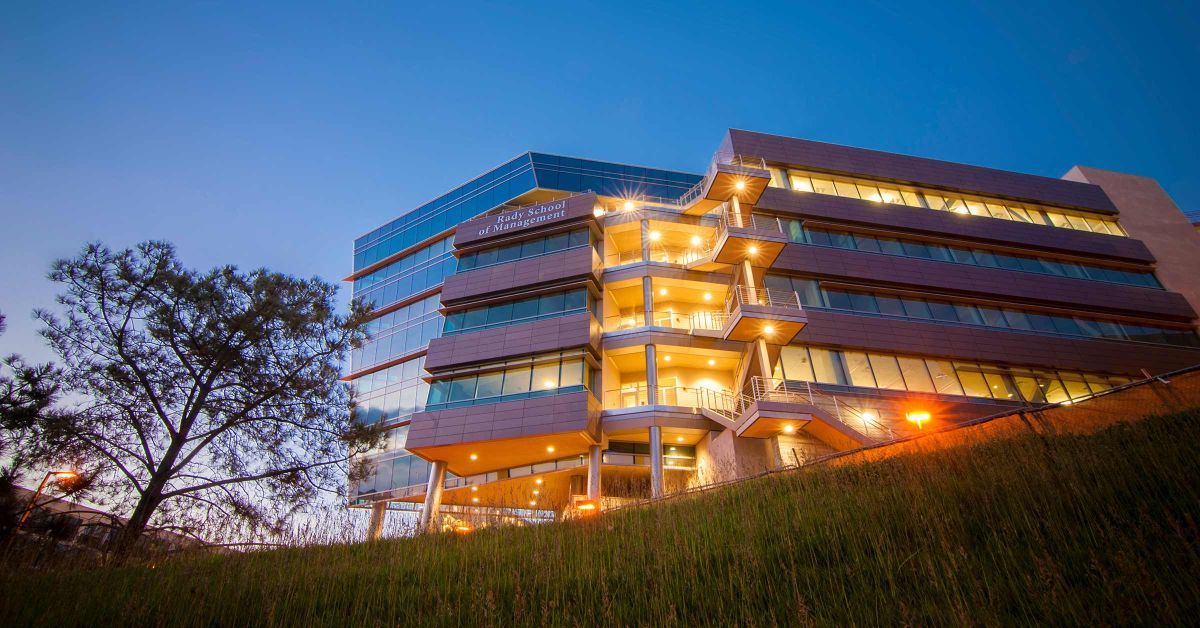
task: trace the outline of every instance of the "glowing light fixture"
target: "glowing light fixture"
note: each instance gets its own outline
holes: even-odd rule
[[[555,447],[552,445],[547,447],[546,449],[548,453],[552,453],[555,451]]]
[[[709,359],[707,363],[708,363],[709,366],[715,366],[716,364],[716,360],[714,359]]]
[[[665,288],[660,288],[659,293],[660,296],[664,296],[668,294],[668,290]]]
[[[918,424],[918,429],[923,429],[923,423],[928,421],[932,418],[928,411],[911,411],[906,413],[906,419],[907,421]]]
[[[865,420],[871,421],[875,420],[879,417],[876,412],[872,410],[865,410],[861,412],[861,417]]]
[[[586,514],[593,514],[599,511],[599,504],[598,500],[582,500],[576,503],[576,509],[585,513]]]
[[[703,299],[706,301],[711,301],[712,299],[712,294],[709,292],[705,292],[703,295]]]
[[[628,200],[626,201],[625,201],[623,205],[623,209],[628,212],[628,211],[632,211],[634,208],[634,204],[632,201]]]
[[[535,500],[531,500],[529,503],[530,506],[535,506],[537,505],[537,501]]]
[[[754,245],[752,245],[748,247],[748,251],[749,255],[754,256],[752,255],[757,255],[758,251],[758,247]]]
[[[476,461],[478,459],[478,455],[474,453],[473,453],[469,455],[469,459],[472,461]]]
[[[694,235],[690,237],[690,242],[692,246],[697,247],[702,244],[702,238],[698,235]]]
[[[534,490],[533,491],[533,495],[535,495],[535,496],[540,494],[540,491],[536,489]]]
[[[772,335],[775,331],[775,329],[773,325],[765,325],[763,329],[765,335]]]
[[[795,432],[795,428],[793,425],[789,424],[783,427],[783,432],[787,434],[792,434]]]
[[[606,212],[603,207],[596,207],[593,212],[595,217],[599,218],[604,216]]]
[[[684,438],[683,436],[678,436],[675,440],[679,443],[683,443],[685,439]]]
[[[476,492],[478,491],[478,487],[476,486],[472,486],[471,489],[472,492]]]
[[[556,387],[556,383],[555,381],[550,379],[546,379],[545,381],[544,379],[544,387],[548,389]]]
[[[648,238],[652,241],[659,241],[662,236],[661,232],[657,231],[651,231]]]
[[[467,534],[473,531],[474,527],[469,523],[460,521],[459,523],[455,524],[454,529],[455,532],[461,534]]]
[[[477,497],[473,497],[472,500],[473,503],[479,503],[480,501],[481,500]]]
[[[742,180],[738,180],[735,184],[735,189],[739,191],[743,191],[746,187],[746,183]]]
[[[535,482],[537,485],[541,485],[543,482],[544,481],[540,478],[539,478],[535,480]]]
[[[666,362],[670,362],[671,360],[671,356],[669,355],[665,355],[664,357],[664,361]]]

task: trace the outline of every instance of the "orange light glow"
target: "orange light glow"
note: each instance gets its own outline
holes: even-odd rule
[[[652,241],[657,241],[661,240],[662,234],[658,231],[651,231],[649,234],[649,239]]]
[[[746,187],[746,183],[742,180],[738,180],[735,184],[735,188],[739,191],[743,191]]]
[[[576,503],[576,509],[586,514],[592,514],[597,513],[600,509],[599,500],[582,500]]]
[[[625,201],[623,205],[623,209],[626,211],[632,211],[634,208],[634,203],[631,201]]]
[[[923,429],[923,423],[929,421],[931,418],[931,414],[927,411],[911,411],[906,413],[906,420],[910,422],[918,424],[918,429]]]
[[[474,526],[467,522],[463,521],[455,524],[454,529],[455,532],[461,534],[467,534],[474,531]]]
[[[712,294],[706,291],[703,295],[703,299],[706,301],[711,301],[712,299]]]
[[[478,455],[473,453],[469,455],[469,459],[472,461],[474,461],[478,460]]]
[[[758,251],[758,247],[753,245],[752,245],[748,247],[748,251],[749,255],[754,256],[752,255],[757,255]]]
[[[555,448],[552,444],[550,447],[549,445],[546,449],[548,453],[553,453],[555,452]]]
[[[604,216],[606,212],[604,208],[600,207],[596,207],[593,212],[595,217],[599,218]]]
[[[693,235],[690,239],[691,246],[697,247],[701,245],[702,241],[701,237],[697,235]]]
[[[770,325],[766,325],[763,329],[765,335],[770,335],[774,334],[775,330],[774,326]]]

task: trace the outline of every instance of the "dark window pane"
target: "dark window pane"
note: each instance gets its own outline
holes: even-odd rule
[[[467,310],[464,315],[463,328],[466,329],[486,325],[488,308],[483,307]]]
[[[560,233],[546,237],[545,252],[549,253],[565,249],[569,243],[569,233]]]
[[[468,400],[474,398],[476,387],[476,376],[468,376],[451,380],[450,385],[449,401],[457,401]]]
[[[539,312],[540,315],[546,315],[563,311],[565,297],[563,293],[547,294],[540,297]]]
[[[829,232],[822,229],[806,228],[810,242],[815,245],[832,246]]]
[[[930,301],[928,304],[933,318],[936,320],[950,322],[958,322],[957,314],[953,305],[949,303],[934,301]]]
[[[877,239],[882,253],[894,255],[904,255],[904,250],[899,240],[891,238],[878,237]]]
[[[901,299],[893,296],[877,295],[876,300],[880,313],[898,316],[905,316],[906,314]]]
[[[580,309],[585,307],[587,299],[587,291],[583,289],[569,291],[565,296],[564,311]]]
[[[497,257],[497,249],[486,249],[477,253],[477,266],[488,266],[496,263]]]
[[[461,327],[464,316],[462,312],[455,312],[447,315],[445,320],[444,329],[447,332],[455,331]]]
[[[903,303],[906,315],[910,317],[928,319],[932,316],[927,303],[923,300],[918,299],[904,298]]]
[[[1000,267],[1007,270],[1021,270],[1022,268],[1020,258],[1006,254],[998,253],[994,255]]]
[[[1007,326],[1014,329],[1029,330],[1033,329],[1033,326],[1026,314],[1020,311],[1005,309],[1003,312],[1008,323]]]
[[[958,320],[965,323],[978,324],[983,324],[983,320],[979,312],[975,306],[970,304],[956,304],[954,307],[958,316]]]
[[[487,324],[495,324],[508,322],[512,316],[512,303],[502,303],[489,306],[487,320]]]
[[[579,229],[571,232],[569,236],[569,246],[573,247],[586,245],[589,240],[589,229]]]
[[[845,249],[854,249],[855,247],[853,235],[843,232],[830,232],[830,241],[832,246]]]
[[[525,258],[530,257],[544,253],[546,250],[546,241],[542,238],[537,238],[535,239],[526,241],[522,244],[521,253],[521,257]]]
[[[974,257],[969,249],[954,247],[949,247],[953,260],[959,263],[970,264],[975,264]]]
[[[497,252],[497,262],[500,263],[512,261],[518,259],[520,255],[522,245],[518,243],[502,246]]]
[[[903,249],[905,254],[912,257],[926,258],[927,259],[932,258],[932,253],[929,248],[925,243],[907,240],[902,242]]]
[[[524,319],[538,315],[538,310],[539,298],[535,297],[531,297],[517,301],[513,305],[513,319]]]
[[[858,312],[879,313],[874,296],[868,293],[862,293],[850,292],[851,309]]]
[[[1080,335],[1084,333],[1082,330],[1073,318],[1064,316],[1054,316],[1052,317],[1055,328],[1059,333]]]
[[[877,239],[871,235],[855,234],[855,243],[858,250],[870,252],[881,252],[880,245]]]
[[[973,253],[977,264],[986,267],[998,267],[999,264],[995,256],[992,252],[983,250],[975,249]]]
[[[829,303],[828,307],[838,309],[851,310],[853,306],[848,293],[843,291],[830,289],[825,291],[826,297]]]
[[[1056,330],[1052,318],[1047,315],[1035,313],[1027,313],[1028,318],[1034,330],[1045,332],[1055,332]]]

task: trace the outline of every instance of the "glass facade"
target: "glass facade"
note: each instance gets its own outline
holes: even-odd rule
[[[363,346],[351,352],[351,367],[354,372],[412,353],[428,345],[429,341],[438,335],[442,322],[442,318],[438,311],[440,304],[438,296],[434,295],[402,307],[367,324],[370,339]]]
[[[485,365],[473,373],[433,382],[430,388],[426,409],[430,411],[486,403],[493,403],[589,390],[596,391],[592,381],[595,371],[584,361],[582,351],[547,354]]]
[[[806,225],[796,219],[782,219],[783,225],[790,240],[799,243],[915,258],[1001,269],[1116,283],[1162,289],[1152,272],[1140,272],[1026,255],[1021,255],[964,246],[955,246],[909,239],[880,236]]]
[[[772,169],[771,186],[806,192],[847,197],[881,203],[923,208],[972,216],[979,216],[1119,236],[1127,235],[1115,220],[1095,214],[1074,213],[1044,206],[976,196],[966,196],[952,192],[925,188],[903,187],[875,181],[792,170]]]
[[[1038,403],[1059,403],[1077,400],[1113,387],[1129,383],[1129,378],[1077,372],[1015,368],[946,359],[928,358],[794,345],[782,347],[779,360],[774,367],[774,378],[839,386],[939,394]]]
[[[462,222],[508,202],[536,188],[575,192],[593,191],[602,196],[679,198],[702,179],[700,175],[538,153],[526,153],[419,207],[357,239],[354,246],[354,270],[359,271],[396,253],[453,228]]]
[[[591,232],[586,227],[568,232],[533,238],[462,255],[459,259],[457,269],[463,271],[492,266],[517,260],[531,258],[589,245]]]
[[[564,316],[589,311],[595,311],[594,300],[586,289],[580,288],[574,290],[557,292],[457,311],[446,315],[444,335],[475,331]]]
[[[1000,307],[917,297],[822,287],[818,280],[780,275],[766,275],[765,286],[771,289],[797,292],[803,307],[848,311],[887,317],[993,327],[1026,332],[1148,342],[1188,347],[1200,347],[1200,338],[1193,329],[1172,328],[1117,321],[1039,312],[1017,308]]]
[[[424,356],[412,359],[358,378],[353,381],[359,421],[368,424],[382,423],[387,424],[408,420],[413,413],[423,411],[428,394],[429,385],[420,378],[423,374]]]

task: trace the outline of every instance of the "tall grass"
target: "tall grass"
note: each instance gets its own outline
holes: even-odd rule
[[[486,529],[464,537],[447,535],[367,544],[315,547],[169,561],[154,566],[0,575],[0,615],[8,624],[73,625],[175,625],[542,624],[1047,623],[1193,623],[1200,612],[1200,487],[1198,476],[1200,412],[1193,411],[1119,426],[1086,436],[1025,436],[865,464],[818,468],[765,478],[693,497],[587,520],[519,529]]]

